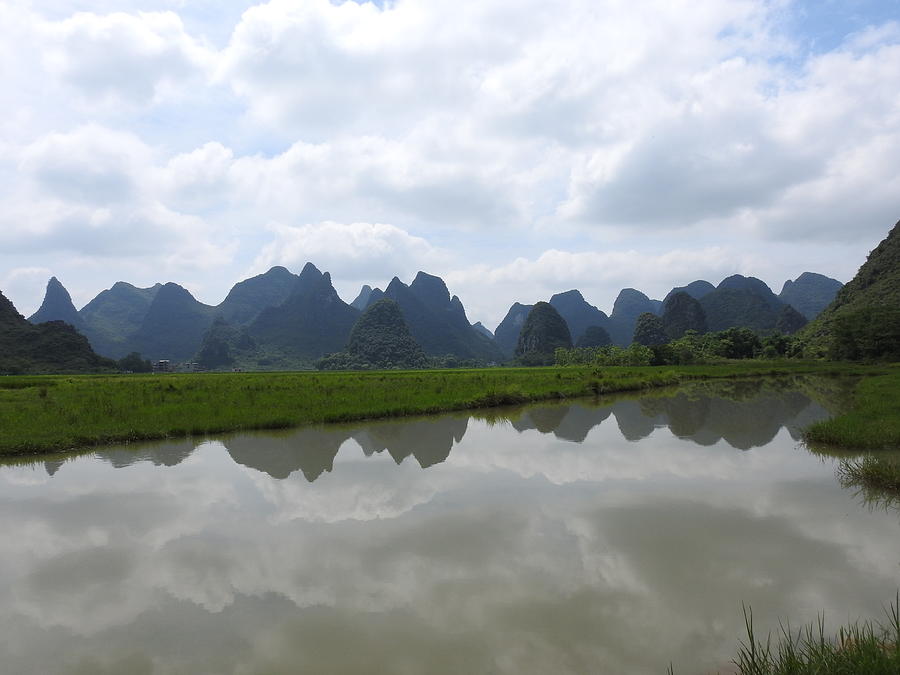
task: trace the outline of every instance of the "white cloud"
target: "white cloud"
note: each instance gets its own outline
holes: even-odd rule
[[[274,265],[282,265],[298,270],[308,261],[314,262],[320,269],[330,271],[337,280],[355,282],[353,290],[361,283],[378,280],[382,283],[395,275],[408,276],[419,270],[441,262],[446,258],[446,254],[430,245],[425,239],[411,235],[404,230],[393,225],[374,223],[324,223],[293,226],[274,223],[267,227],[274,235],[274,239],[264,246],[253,267],[254,272],[264,271]]]
[[[140,12],[133,14],[119,12],[102,15],[86,12],[80,12],[60,22],[46,22],[43,27],[46,41],[45,64],[47,70],[80,92],[84,99],[95,105],[103,105],[117,100],[140,105],[164,96],[172,88],[204,79],[204,71],[212,65],[213,53],[186,33],[181,19],[175,12]]]
[[[778,283],[809,268],[843,277],[897,220],[900,130],[900,39],[897,24],[874,21],[833,50],[809,55],[786,27],[784,3],[588,0],[459,3],[448,0],[399,0],[382,8],[370,3],[277,0],[253,6],[236,20],[237,9],[174,0],[78,3],[17,1],[0,7],[0,66],[0,191],[3,201],[0,262],[7,267],[48,267],[90,296],[85,267],[102,256],[107,274],[95,291],[125,275],[164,270],[218,298],[255,263],[303,257],[353,283],[408,275],[420,268],[452,276],[475,318],[501,315],[512,301],[577,287],[606,311],[619,287],[635,286],[652,295],[693,278],[742,271]],[[385,224],[409,235],[355,231],[343,253],[331,234],[308,230],[326,224]],[[667,250],[730,256],[727,262],[690,260],[694,271],[658,259]],[[281,240],[293,242],[290,256],[272,251]],[[142,265],[127,267],[108,264],[117,255]],[[509,276],[518,267],[530,271],[516,282]],[[550,250],[582,257],[554,258]],[[802,245],[817,241],[815,256]],[[838,242],[850,248],[835,256]]]

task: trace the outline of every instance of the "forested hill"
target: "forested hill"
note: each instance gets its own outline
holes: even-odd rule
[[[872,251],[853,279],[839,291],[831,304],[804,331],[810,355],[827,356],[838,359],[875,359],[900,360],[900,222],[897,222],[883,241]]]
[[[34,325],[25,320],[6,297],[0,291],[0,374],[60,373],[65,372],[91,372],[114,369],[115,363],[94,353],[85,337],[79,333],[69,324],[59,321],[46,322]]]

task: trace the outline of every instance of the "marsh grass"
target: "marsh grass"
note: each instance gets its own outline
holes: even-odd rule
[[[250,373],[0,377],[0,454],[22,454],[66,450],[107,444],[258,429],[279,429],[309,424],[339,422],[475,409],[651,389],[708,379],[870,372],[863,369],[796,363],[783,364],[738,362],[726,365],[661,368],[647,367],[566,367],[415,371]]]
[[[831,445],[846,448],[874,450],[888,448],[900,448],[900,365],[894,364],[881,374],[861,380],[852,398],[850,409],[844,413],[813,425],[805,431],[804,438],[811,444]]]
[[[770,634],[763,641],[754,632],[752,610],[745,607],[744,616],[747,638],[741,644],[734,662],[740,675],[895,675],[900,672],[900,593],[885,611],[887,622],[858,621],[839,628],[837,635],[833,637],[826,635],[824,615],[820,615],[816,621],[796,631],[782,624],[774,645]]]

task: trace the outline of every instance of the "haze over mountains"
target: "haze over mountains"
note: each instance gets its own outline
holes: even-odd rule
[[[120,281],[77,311],[65,287],[54,277],[48,283],[44,302],[29,322],[65,321],[86,337],[97,354],[116,359],[135,351],[152,360],[166,359],[176,362],[196,360],[205,367],[291,368],[311,365],[324,356],[345,350],[353,327],[364,311],[384,298],[396,303],[410,336],[428,357],[447,357],[470,362],[499,363],[512,357],[533,304],[515,303],[493,333],[479,323],[470,323],[461,299],[451,294],[443,279],[420,271],[408,286],[395,276],[384,290],[365,285],[351,304],[344,301],[335,290],[330,275],[308,262],[298,275],[280,266],[236,284],[218,306],[201,304],[184,287],[171,282],[142,289]],[[671,290],[665,300],[682,291],[700,303],[709,331],[742,325],[760,332],[793,332],[830,303],[843,284],[823,275],[807,272],[786,283],[778,296],[761,280],[734,274],[716,285],[701,279]],[[555,293],[548,302],[564,320],[574,344],[631,344],[638,316],[647,312],[663,317],[664,301],[650,298],[635,288],[625,288],[619,294],[609,315],[587,301],[577,288]]]

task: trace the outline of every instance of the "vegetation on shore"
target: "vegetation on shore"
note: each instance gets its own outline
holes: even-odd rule
[[[817,622],[795,632],[788,626],[782,627],[781,633],[773,646],[770,635],[763,642],[754,633],[751,611],[745,610],[747,640],[741,644],[735,664],[740,675],[804,675],[825,674],[894,675],[900,671],[900,594],[886,611],[888,620],[886,624],[871,621],[857,622],[841,627],[834,638],[826,636],[824,616],[820,615]]]
[[[247,373],[87,376],[14,376],[0,378],[0,454],[18,454],[61,450],[110,443],[257,429],[284,428],[308,424],[419,414],[586,396],[680,384],[689,380],[801,374],[871,374],[879,371],[871,367],[815,363],[746,361],[719,365],[664,368],[632,367],[502,368],[468,370],[341,372]]]

